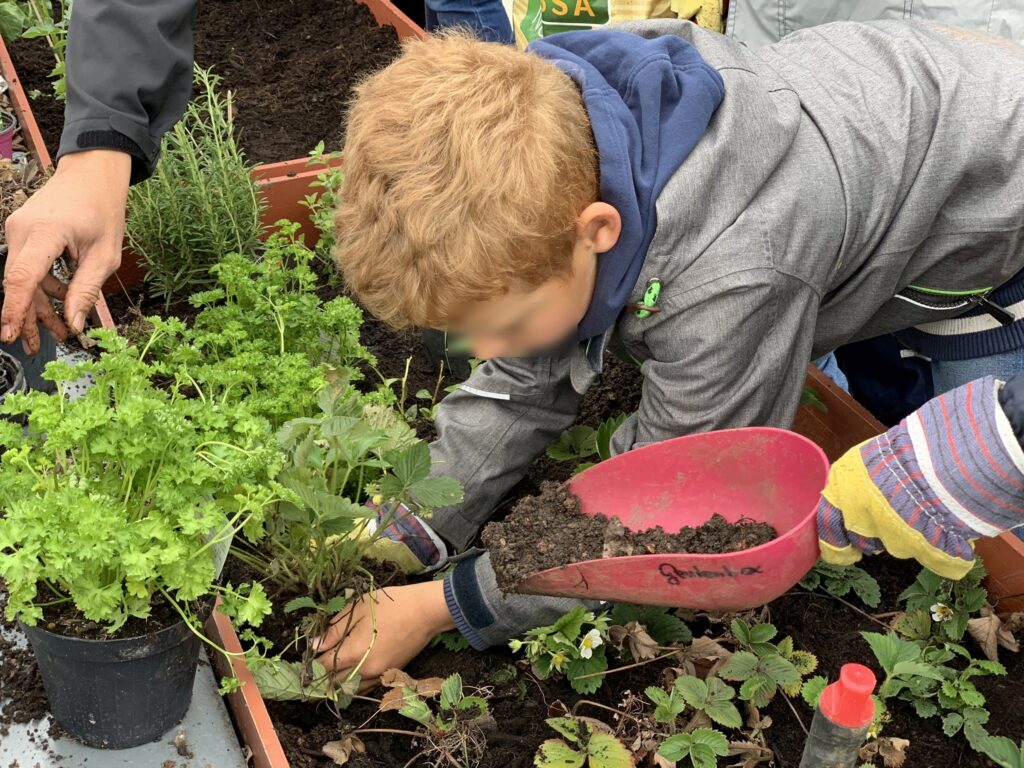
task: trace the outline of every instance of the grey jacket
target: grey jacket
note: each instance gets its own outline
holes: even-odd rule
[[[910,284],[948,292],[1000,285],[1024,268],[1024,49],[1001,39],[906,23],[838,23],[796,33],[777,44],[757,51],[684,22],[658,21],[622,26],[644,37],[673,34],[689,39],[724,78],[726,95],[705,136],[669,182],[657,202],[658,226],[631,301],[639,301],[649,278],[661,279],[660,312],[644,319],[623,312],[613,338],[640,365],[644,380],[641,407],[617,431],[611,444],[616,452],[693,432],[753,425],[791,426],[809,360],[844,344],[963,313],[963,309],[926,308],[898,297]],[[439,471],[457,476],[466,488],[464,504],[435,514],[434,527],[458,547],[466,546],[525,469],[573,421],[580,398],[597,377],[581,348],[569,348],[562,356],[487,362],[438,409],[439,438],[433,448]],[[566,609],[566,602],[499,595],[486,556],[460,564],[446,591],[460,627],[475,645],[499,642]]]
[[[1024,42],[1024,0],[959,0],[947,3],[936,3],[912,0],[731,0],[729,7],[725,33],[756,48],[777,42],[790,33],[821,24],[844,20],[854,21],[895,20],[936,22],[993,34]]]

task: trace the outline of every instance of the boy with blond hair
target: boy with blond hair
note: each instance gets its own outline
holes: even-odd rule
[[[955,577],[971,566],[973,539],[1012,528],[1024,520],[1024,455],[1018,442],[1022,380],[1003,387],[1024,362],[1024,157],[1024,53],[995,39],[900,23],[835,24],[802,32],[758,51],[685,22],[658,21],[546,38],[523,52],[454,34],[409,44],[401,58],[361,86],[347,128],[345,195],[337,213],[338,262],[350,287],[371,311],[391,325],[432,327],[465,337],[484,365],[438,409],[435,469],[462,481],[465,502],[436,512],[428,524],[407,510],[384,533],[411,569],[434,570],[465,549],[530,463],[573,422],[583,393],[598,378],[606,348],[638,362],[644,378],[641,405],[617,430],[610,445],[616,453],[688,433],[753,425],[791,426],[809,360],[847,342],[892,333],[933,361],[938,398],[892,431],[852,451],[836,465],[818,515],[824,555],[841,563],[884,548]],[[365,680],[410,660],[436,633],[456,626],[477,649],[500,643],[573,607],[567,600],[500,594],[486,553],[465,552],[445,579],[393,589],[361,603],[318,643],[328,667],[346,672],[373,646],[362,670]]]

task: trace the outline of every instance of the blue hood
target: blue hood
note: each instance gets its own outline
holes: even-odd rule
[[[724,84],[718,72],[706,63],[694,47],[680,37],[669,35],[648,39],[620,31],[590,30],[560,34],[532,43],[527,50],[556,64],[580,86],[599,154],[600,178],[599,198],[617,209],[622,219],[622,233],[614,249],[599,256],[595,291],[589,308],[578,328],[577,337],[581,342],[600,335],[612,327],[633,291],[656,227],[656,201],[663,188],[702,137],[724,96]]]

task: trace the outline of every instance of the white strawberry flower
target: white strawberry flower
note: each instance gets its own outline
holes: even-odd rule
[[[943,622],[951,620],[953,617],[953,610],[947,605],[943,603],[936,603],[930,607],[932,617],[935,622]]]
[[[592,629],[582,638],[580,646],[580,656],[586,660],[592,657],[594,649],[603,644],[603,640],[600,633],[597,629]]]

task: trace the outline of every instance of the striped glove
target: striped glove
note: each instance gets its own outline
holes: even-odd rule
[[[866,555],[884,550],[899,558],[912,558],[944,578],[960,579],[970,571],[974,561],[973,540],[993,536],[1024,524],[1024,454],[1016,427],[1024,420],[1024,374],[1005,385],[991,377],[976,380],[932,400],[885,433],[850,450],[834,464],[817,513],[822,558],[836,565],[850,565]]]

